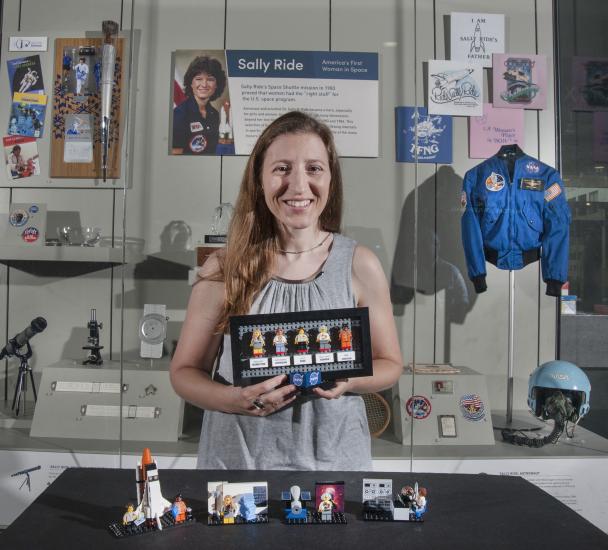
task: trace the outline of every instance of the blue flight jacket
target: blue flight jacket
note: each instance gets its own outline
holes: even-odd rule
[[[523,153],[515,162],[512,182],[505,160],[495,155],[465,173],[461,202],[464,211],[461,219],[463,243],[469,275],[478,293],[487,290],[485,260],[504,270],[517,270],[540,258],[543,279],[547,284],[546,295],[560,296],[562,284],[567,281],[568,264],[570,211],[566,198],[564,186],[559,173],[553,168]]]

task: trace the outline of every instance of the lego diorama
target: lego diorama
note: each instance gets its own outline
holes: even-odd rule
[[[156,462],[152,456],[149,448],[145,448],[141,459],[136,468],[137,507],[129,503],[121,521],[112,523],[108,526],[111,532],[118,538],[158,531],[168,528],[188,525],[195,522],[191,510],[183,499],[181,494],[177,494],[171,502],[163,497],[161,490],[158,468]]]
[[[224,481],[213,481],[208,483],[208,525],[218,525],[264,523],[268,523],[268,482],[253,482],[231,483]]]
[[[422,522],[428,505],[427,498],[427,490],[423,487],[419,487],[417,481],[413,487],[407,485],[401,488],[397,495],[393,495],[392,480],[388,479],[363,479],[362,501],[363,505],[363,519],[370,521],[401,521]]]
[[[238,385],[254,384],[279,374],[288,374],[290,383],[302,389],[310,388],[340,378],[372,375],[369,317],[368,308],[351,308],[288,313],[235,316],[230,318],[231,346],[232,350],[234,383]]]
[[[285,523],[291,525],[314,524],[346,524],[347,522],[344,512],[344,482],[332,482],[316,483],[314,501],[310,490],[302,491],[300,487],[295,485],[288,490],[281,493],[281,498],[283,505]]]

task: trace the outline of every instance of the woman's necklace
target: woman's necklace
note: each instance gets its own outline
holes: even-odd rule
[[[316,245],[308,249],[300,251],[290,251],[279,249],[277,250],[281,253],[286,254],[301,254],[309,252],[314,250],[320,247],[324,244],[331,234],[331,232],[328,232],[326,236]]]

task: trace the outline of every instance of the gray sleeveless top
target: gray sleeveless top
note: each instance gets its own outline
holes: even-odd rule
[[[197,467],[203,469],[341,470],[371,470],[370,437],[364,403],[359,395],[347,394],[333,401],[313,396],[298,396],[292,405],[266,417],[253,417],[205,410],[200,440]],[[330,252],[321,272],[312,280],[304,282],[290,282],[279,279],[271,279],[254,301],[250,313],[273,313],[356,307],[352,286],[352,263],[355,241],[335,233]],[[229,382],[233,381],[230,337],[226,335],[217,373]]]

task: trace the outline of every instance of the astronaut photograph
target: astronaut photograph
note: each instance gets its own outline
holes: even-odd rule
[[[231,113],[225,53],[223,50],[179,50],[173,53],[173,68],[171,136],[170,155],[234,155],[233,125]]]

